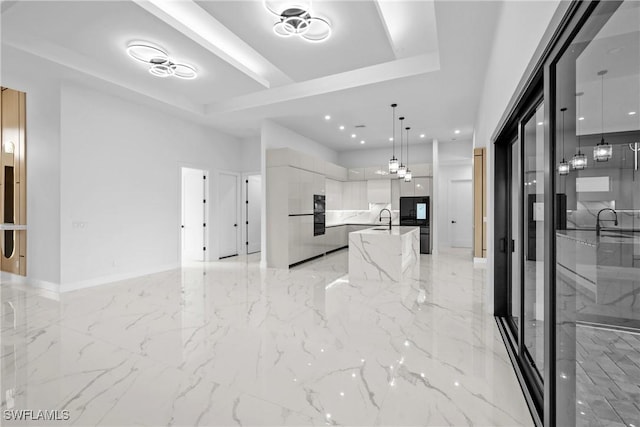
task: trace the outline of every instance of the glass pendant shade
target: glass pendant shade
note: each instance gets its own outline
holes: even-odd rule
[[[405,165],[401,164],[398,169],[397,174],[399,178],[404,178],[407,172],[407,169]]]
[[[408,169],[407,169],[404,177],[404,181],[407,182],[411,182],[412,178],[412,174],[410,170]]]
[[[574,155],[572,161],[571,160],[572,165],[575,170],[582,170],[586,168],[587,166],[587,159],[585,155],[580,152],[578,152],[578,153]]]
[[[394,174],[398,173],[399,163],[396,157],[395,156],[391,158],[389,162],[389,173]]]
[[[609,160],[612,156],[612,145],[607,143],[602,138],[601,142],[594,147],[594,159],[598,162],[605,162]]]
[[[558,172],[560,176],[568,175],[570,171],[570,166],[568,162],[563,158],[563,160],[559,163],[558,168]]]

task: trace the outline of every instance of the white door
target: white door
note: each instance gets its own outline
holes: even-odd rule
[[[246,231],[246,254],[253,253],[261,251],[261,175],[251,175],[246,178],[245,185]]]
[[[204,261],[205,245],[205,214],[206,210],[204,201],[206,198],[206,171],[188,168],[182,168],[182,214],[181,225],[182,237],[181,241],[183,262],[196,261]]]
[[[451,180],[449,190],[449,208],[451,245],[453,247],[472,248],[472,211],[473,207],[472,184],[472,180]]]
[[[220,222],[219,227],[220,231],[219,254],[219,258],[234,256],[238,254],[238,233],[239,229],[238,218],[238,174],[220,173],[219,187],[219,202]]]

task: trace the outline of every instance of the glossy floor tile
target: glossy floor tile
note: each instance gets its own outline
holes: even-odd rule
[[[394,425],[464,425],[507,426],[532,425],[532,421],[492,315],[485,309],[485,269],[474,268],[467,251],[449,251],[436,255],[421,255],[420,278],[399,283],[352,281],[347,275],[348,253],[344,250],[288,270],[260,269],[258,255],[189,266],[176,270],[56,296],[26,287],[1,286],[1,404],[3,410],[68,410],[68,420],[55,421],[55,425],[214,425],[219,426]],[[47,425],[53,422],[20,422],[3,420],[3,425]]]

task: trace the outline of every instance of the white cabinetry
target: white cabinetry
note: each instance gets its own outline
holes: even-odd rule
[[[391,199],[391,185],[390,180],[385,179],[383,180],[377,179],[379,180],[367,180],[367,195],[368,203],[390,203]]]
[[[319,174],[293,167],[288,167],[288,210],[289,214],[313,214],[313,196],[316,194],[325,194],[325,189],[324,176]]]
[[[367,192],[366,181],[348,181],[343,183],[343,209],[348,210],[365,210],[369,209],[367,197]]]
[[[415,196],[429,196],[430,194],[431,178],[417,178],[413,179],[414,185],[414,192]]]
[[[351,181],[361,181],[365,180],[365,169],[363,168],[349,168],[348,171],[348,180]]]
[[[339,210],[343,209],[343,182],[337,181],[330,179],[326,179],[325,183],[326,187],[326,210]]]
[[[348,243],[347,234],[347,225],[340,225],[327,228],[325,236],[325,244],[326,252],[334,250],[345,247]]]
[[[392,179],[390,182],[391,186],[391,209],[394,210],[399,210],[399,200],[401,196],[400,193],[400,180],[396,179]]]

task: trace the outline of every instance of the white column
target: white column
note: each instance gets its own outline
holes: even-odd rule
[[[438,253],[438,229],[437,225],[438,221],[439,197],[439,159],[438,140],[433,138],[432,149],[432,155],[433,171],[431,209],[432,213],[431,224],[432,254]]]

